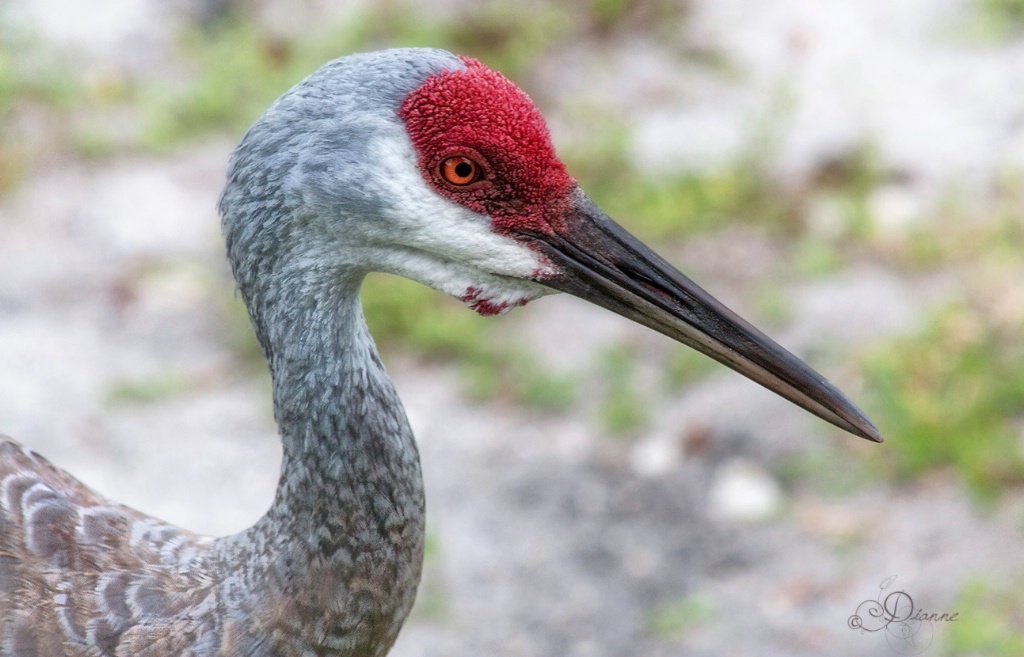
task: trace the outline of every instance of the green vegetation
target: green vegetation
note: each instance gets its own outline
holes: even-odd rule
[[[564,410],[573,404],[578,394],[576,376],[548,372],[534,355],[520,343],[507,343],[496,339],[493,319],[480,316],[466,309],[463,304],[409,280],[382,274],[371,274],[364,284],[362,300],[368,325],[382,349],[402,347],[429,359],[455,360],[460,363],[465,377],[467,395],[482,401],[497,398],[511,399],[537,410],[550,412]]]
[[[499,398],[512,400],[528,408],[543,412],[560,412],[571,408],[579,396],[578,377],[572,373],[554,373],[549,371],[525,345],[516,344],[487,350],[476,357],[465,359],[460,363],[466,379],[466,394],[471,398],[483,401]]]
[[[645,425],[649,419],[649,402],[637,388],[635,373],[635,354],[621,345],[605,349],[599,356],[599,370],[605,386],[603,401],[600,408],[600,417],[605,431],[611,435],[627,435],[636,431]]]
[[[151,376],[114,382],[106,392],[106,401],[111,404],[125,404],[154,403],[165,399],[182,395],[196,388],[197,382],[193,376],[186,372],[175,370],[166,370]]]
[[[645,624],[647,631],[652,635],[662,639],[677,639],[685,635],[687,631],[708,621],[715,615],[716,609],[713,601],[703,596],[694,594],[686,596],[662,606],[656,609],[647,616]]]
[[[632,30],[642,30],[646,33],[668,38],[677,36],[671,32],[671,26],[679,26],[685,19],[689,3],[676,0],[577,0],[573,4],[572,14],[591,34],[606,35]]]
[[[760,225],[771,225],[773,211],[766,183],[751,172],[741,169],[727,169],[710,173],[689,172],[670,175],[654,176],[623,168],[614,176],[593,178],[589,172],[583,170],[578,176],[608,214],[629,225],[631,230],[644,240],[662,240],[684,236],[707,230],[729,220],[755,217]]]
[[[49,54],[28,36],[10,28],[0,19],[0,70],[0,111],[7,112],[20,103],[36,103],[52,107],[67,108],[76,97],[78,86],[72,78],[66,62],[55,55]]]
[[[213,129],[224,129],[240,135],[271,101],[325,62],[347,53],[398,44],[412,46],[450,43],[464,45],[464,51],[471,55],[482,45],[469,38],[474,26],[491,32],[503,17],[497,13],[503,5],[492,3],[467,17],[466,22],[452,23],[421,15],[399,2],[382,2],[353,15],[341,25],[302,39],[286,40],[272,34],[256,23],[235,16],[204,30],[196,29],[183,36],[182,55],[194,72],[184,87],[170,89],[144,86],[141,93],[148,120],[142,144],[158,150]],[[543,17],[531,13],[514,22],[498,44],[491,46],[496,59],[512,67],[526,53],[543,46],[544,30],[540,29]]]
[[[997,584],[979,579],[965,585],[949,613],[959,612],[956,622],[942,623],[945,636],[943,652],[949,656],[972,655],[985,655],[989,657],[1018,657],[1024,653],[1024,588],[1021,581],[1003,581]]]
[[[787,325],[792,319],[793,309],[786,291],[780,282],[768,279],[757,286],[755,297],[755,303],[760,326],[762,323],[766,327],[781,327]]]
[[[0,8],[0,127],[0,194],[14,186],[31,160],[32,154],[27,144],[21,142],[16,120],[21,113],[30,107],[41,113],[64,113],[69,107],[79,91],[66,63],[46,51],[27,35],[9,25]]]
[[[451,615],[451,603],[449,595],[444,583],[442,548],[442,543],[438,532],[427,529],[423,565],[423,572],[412,614],[413,620],[422,621],[443,622],[449,619]]]
[[[841,253],[837,250],[836,245],[829,241],[811,236],[807,236],[797,241],[795,258],[797,269],[804,276],[810,278],[823,278],[836,273],[842,268],[843,262]]]
[[[342,23],[299,38],[283,37],[241,14],[227,17],[216,24],[189,29],[181,35],[179,53],[183,76],[136,77],[122,71],[107,71],[86,82],[70,63],[7,25],[0,14],[0,121],[8,122],[13,109],[32,102],[63,110],[74,106],[81,116],[57,126],[84,156],[100,156],[137,148],[162,151],[216,130],[241,134],[272,100],[329,59],[352,52],[393,46],[442,46],[485,61],[511,77],[520,79],[577,25],[568,9],[556,2],[546,2],[529,10],[495,1],[481,3],[456,18],[427,14],[400,0],[376,3],[347,17]],[[6,129],[0,137],[0,189],[22,169],[23,160]],[[115,109],[118,120],[87,115]]]
[[[293,54],[290,48],[266,38],[252,23],[228,22],[206,33],[197,31],[185,35],[181,50],[193,72],[188,78],[189,84],[181,90],[157,85],[147,79],[139,91],[139,101],[146,117],[141,137],[142,145],[152,149],[166,148],[184,139],[202,134],[213,128],[223,128],[239,134],[265,109],[269,102],[310,71],[309,67],[298,69],[305,53]]]
[[[897,476],[906,480],[934,467],[952,467],[982,497],[994,497],[1005,484],[1024,482],[1024,452],[1020,444],[1019,418],[1024,414],[1024,347],[1019,338],[1022,326],[1002,327],[989,317],[968,306],[954,306],[936,314],[919,334],[901,338],[875,349],[866,362],[867,386],[877,420],[887,433],[886,465]]]
[[[915,270],[928,270],[946,266],[966,266],[971,268],[980,263],[1001,263],[1005,266],[1020,262],[1020,255],[1024,250],[1024,172],[1008,171],[995,180],[988,198],[968,200],[954,190],[948,192],[943,202],[928,220],[912,227],[899,240],[875,243],[876,249],[899,265]]]
[[[1021,33],[1024,29],[1024,0],[974,0],[975,18],[975,30],[982,39],[999,40]]]
[[[1020,295],[1024,247],[1024,177],[1009,171],[995,183],[988,198],[968,204],[953,193],[926,223],[907,232],[903,239],[877,243],[879,252],[916,271],[942,267],[956,271],[964,288],[961,301],[934,312],[920,332],[877,347],[866,359],[865,372],[872,413],[888,438],[885,451],[892,460],[881,467],[902,480],[914,478],[934,468],[943,467],[955,470],[981,499],[993,500],[1005,486],[1024,483],[1024,449],[1020,445],[1021,419],[1024,415],[1024,345],[1019,338],[1024,332],[1024,300]]]
[[[458,20],[417,11],[404,1],[380,2],[348,17],[343,24],[300,39],[286,40],[268,33],[266,29],[239,16],[229,18],[210,28],[186,33],[181,47],[182,55],[194,72],[186,86],[173,89],[144,86],[141,95],[148,119],[142,142],[147,147],[161,149],[216,128],[241,133],[274,98],[330,59],[352,52],[394,46],[440,46],[483,61],[522,83],[529,91],[528,72],[552,47],[570,37],[575,21],[563,4],[548,1],[530,9],[495,1],[480,3],[459,14]]]
[[[809,188],[804,192],[809,199],[831,204],[838,216],[838,225],[825,229],[835,241],[853,239],[864,240],[871,236],[874,222],[870,209],[871,195],[891,174],[883,167],[878,149],[870,144],[863,144],[826,160],[819,164],[808,184]]]
[[[400,343],[417,352],[433,358],[472,357],[487,349],[490,343],[488,319],[467,311],[462,303],[439,294],[422,285],[403,278],[382,274],[371,274],[364,282],[362,300],[367,321],[377,342],[383,346]]]
[[[568,144],[560,151],[569,169],[591,196],[611,217],[629,227],[630,231],[646,241],[661,241],[689,236],[735,220],[748,220],[753,224],[770,228],[788,221],[777,188],[759,163],[746,160],[711,172],[649,173],[638,169],[630,154],[631,135],[624,125],[599,112],[578,111],[573,120],[587,127],[585,140]]]
[[[665,375],[669,390],[677,391],[693,383],[721,367],[717,362],[691,348],[683,346],[674,346],[665,364]]]
[[[812,491],[819,496],[836,499],[846,497],[865,488],[879,483],[884,473],[870,464],[871,446],[841,442],[844,438],[837,428],[834,432],[839,440],[832,443],[818,445],[814,448],[788,455],[772,463],[772,472],[787,489],[797,488]],[[854,544],[860,537],[850,535],[844,539]]]

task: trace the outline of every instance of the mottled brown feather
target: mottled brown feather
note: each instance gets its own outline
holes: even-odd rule
[[[181,555],[181,550],[162,550],[173,543],[196,548],[195,554],[202,554],[209,540],[153,519],[127,507],[110,502],[50,462],[0,434],[0,592],[0,654],[19,657],[35,655],[42,657],[111,657],[184,655],[212,629],[194,620],[194,614],[213,594],[213,579],[204,575],[203,559],[193,556],[187,569],[165,557]]]

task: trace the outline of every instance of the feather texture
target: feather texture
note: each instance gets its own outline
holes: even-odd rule
[[[200,643],[219,643],[220,621],[217,615],[216,565],[210,559],[210,540],[155,520],[122,505],[113,504],[49,462],[5,436],[0,436],[0,592],[0,644],[3,654],[20,657],[105,656],[153,656],[194,654],[185,650]]]

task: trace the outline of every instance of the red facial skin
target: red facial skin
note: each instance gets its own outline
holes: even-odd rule
[[[430,77],[406,98],[399,112],[419,156],[419,166],[426,181],[441,195],[472,210],[490,216],[495,232],[515,237],[517,233],[541,233],[564,232],[570,192],[576,184],[555,154],[547,127],[540,113],[527,95],[506,78],[473,59],[462,58],[468,68],[458,71],[443,71]],[[448,183],[440,174],[440,164],[453,155],[468,157],[481,165],[483,172],[480,180],[461,187]]]

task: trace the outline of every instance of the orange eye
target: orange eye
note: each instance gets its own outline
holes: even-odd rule
[[[440,165],[440,173],[442,178],[447,182],[456,186],[466,186],[480,179],[482,171],[481,166],[475,161],[469,158],[460,156],[446,158]]]

